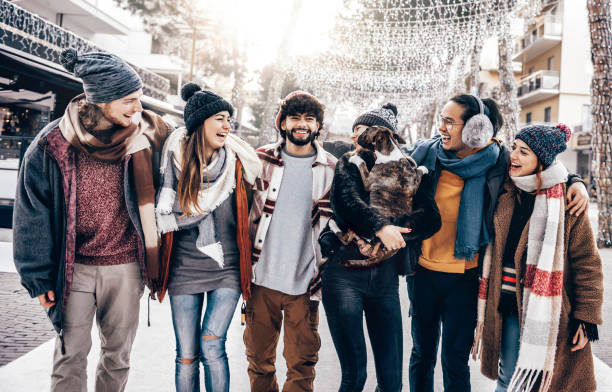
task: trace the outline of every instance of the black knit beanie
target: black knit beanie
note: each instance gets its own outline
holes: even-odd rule
[[[545,125],[532,125],[522,128],[515,138],[524,141],[536,155],[541,163],[546,167],[550,166],[554,161],[555,157],[560,153],[566,150],[568,142],[571,136],[571,131],[569,127],[563,124],[559,124],[554,127]]]
[[[208,118],[222,111],[227,110],[232,117],[234,110],[233,106],[227,101],[220,96],[210,91],[202,90],[196,83],[188,83],[181,88],[181,96],[183,100],[187,102],[184,109],[184,119],[187,130],[187,134],[190,135]]]
[[[383,126],[397,133],[397,107],[391,103],[387,103],[380,108],[363,113],[357,118],[353,124],[352,129],[353,131],[357,125],[375,126]]]
[[[77,51],[73,49],[66,49],[61,52],[60,62],[64,68],[82,80],[87,101],[94,104],[110,102],[124,97],[140,89],[143,85],[141,79],[134,69],[127,64],[124,60],[112,54],[99,52],[86,53],[79,55]]]

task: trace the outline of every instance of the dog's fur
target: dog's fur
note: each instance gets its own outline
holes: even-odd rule
[[[384,127],[373,126],[366,129],[359,137],[357,141],[359,146],[348,161],[358,166],[365,190],[369,193],[369,205],[376,210],[378,214],[389,219],[391,223],[398,226],[409,227],[415,222],[415,217],[423,212],[422,208],[413,212],[413,200],[421,182],[423,171],[418,169],[412,159],[403,155],[399,149],[398,142],[403,144],[404,140],[399,135]],[[381,247],[377,254],[366,258],[353,259],[342,261],[347,265],[355,267],[363,267],[376,264],[394,255],[398,252]],[[361,237],[350,227],[340,236],[340,240],[345,246],[358,241]],[[360,157],[368,155],[377,160],[369,171],[366,162]],[[370,245],[372,250],[378,239]],[[406,234],[405,239],[409,240],[411,236]]]

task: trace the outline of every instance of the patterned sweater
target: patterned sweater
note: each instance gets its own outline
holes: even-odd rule
[[[253,241],[252,264],[258,263],[271,220],[283,176],[284,164],[280,154],[284,142],[283,138],[279,142],[259,148],[257,153],[263,165],[262,175],[255,180],[253,201],[249,217],[249,232]],[[314,276],[308,290],[312,300],[320,300],[320,267],[323,262],[318,241],[319,234],[325,226],[331,215],[330,198],[330,193],[336,162],[336,158],[322,148],[321,144],[315,141],[316,158],[312,166],[313,176],[311,217],[312,215],[312,244],[316,258]]]

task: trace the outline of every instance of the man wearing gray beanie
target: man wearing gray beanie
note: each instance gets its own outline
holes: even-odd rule
[[[140,299],[146,283],[155,292],[158,279],[158,238],[154,216],[153,153],[160,150],[170,129],[159,116],[142,108],[140,101],[142,94],[142,81],[136,72],[120,58],[107,53],[90,53],[79,55],[73,48],[62,51],[60,62],[65,68],[83,81],[84,94],[80,94],[69,103],[63,116],[47,125],[29,146],[20,169],[14,207],[13,234],[14,261],[23,285],[48,311],[48,315],[58,334],[55,346],[51,386],[51,391],[81,391],[87,389],[87,356],[91,347],[91,327],[95,315],[100,334],[101,352],[96,374],[96,391],[123,391],[127,382],[130,352],[138,324]]]

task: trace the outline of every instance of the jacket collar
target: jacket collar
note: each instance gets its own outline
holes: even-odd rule
[[[330,154],[323,148],[321,143],[317,139],[313,143],[316,153],[316,157],[314,162],[313,167],[320,165],[329,166],[333,166],[333,159],[330,159]],[[283,164],[281,153],[283,147],[285,143],[285,139],[281,138],[275,143],[266,151],[270,155],[271,155],[277,160],[279,165],[282,166]]]

